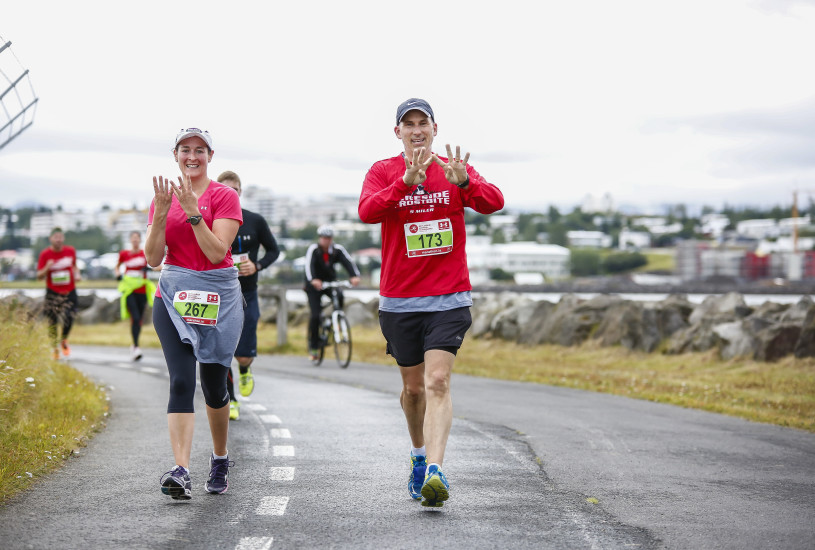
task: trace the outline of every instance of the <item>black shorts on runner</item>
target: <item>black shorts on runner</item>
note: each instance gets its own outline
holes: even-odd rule
[[[235,357],[257,357],[257,326],[260,315],[257,289],[243,292],[245,304],[244,311],[244,322],[242,332],[238,344],[234,353]]]
[[[383,311],[379,312],[380,327],[387,343],[387,353],[394,357],[398,365],[405,367],[414,366],[424,362],[424,352],[437,348],[455,354],[463,342],[465,334],[471,325],[472,321],[469,306],[451,310],[436,312],[418,312],[396,313]]]

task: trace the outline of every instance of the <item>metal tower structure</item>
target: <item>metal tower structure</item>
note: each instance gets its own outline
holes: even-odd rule
[[[4,39],[0,35],[0,150],[29,127],[33,122],[38,100],[31,83],[28,70],[24,68],[11,49],[11,42]]]

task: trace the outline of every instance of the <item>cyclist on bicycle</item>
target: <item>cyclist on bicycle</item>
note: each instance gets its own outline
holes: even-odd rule
[[[329,292],[323,288],[323,282],[331,282],[337,279],[335,264],[341,263],[349,275],[350,284],[357,286],[360,280],[360,271],[345,248],[340,244],[333,242],[334,230],[330,225],[323,225],[318,228],[318,242],[310,245],[306,253],[304,289],[308,298],[310,309],[310,316],[308,328],[308,342],[310,359],[316,359],[318,352],[318,346],[319,320],[322,309],[321,300],[322,295]],[[341,307],[343,303],[342,289],[337,288]]]

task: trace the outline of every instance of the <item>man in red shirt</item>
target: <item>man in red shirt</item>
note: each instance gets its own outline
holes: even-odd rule
[[[70,355],[70,350],[67,339],[76,313],[77,301],[75,282],[81,278],[76,261],[76,252],[74,248],[64,244],[64,234],[61,228],[55,227],[51,232],[49,239],[51,245],[40,253],[38,262],[37,273],[37,280],[46,280],[46,293],[44,305],[44,311],[49,321],[49,328],[54,346],[54,359],[59,359],[58,334],[57,324],[61,321],[62,325],[62,331],[61,344],[62,352],[66,357]]]
[[[422,99],[410,98],[397,107],[395,136],[402,141],[404,152],[392,158],[377,162],[369,170],[364,181],[359,204],[359,216],[364,223],[381,223],[382,257],[379,316],[381,329],[387,343],[387,351],[399,364],[403,382],[400,398],[412,444],[411,465],[408,488],[413,499],[422,499],[422,506],[440,507],[449,497],[449,484],[441,469],[452,420],[452,404],[450,396],[450,378],[456,354],[471,323],[470,308],[472,301],[465,249],[464,207],[468,207],[482,214],[489,214],[504,208],[503,194],[468,165],[469,152],[462,159],[458,145],[454,156],[447,144],[447,158],[436,156],[431,147],[438,130],[432,107]]]

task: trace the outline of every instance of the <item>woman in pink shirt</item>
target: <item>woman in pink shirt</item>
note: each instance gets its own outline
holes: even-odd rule
[[[226,384],[228,370],[242,328],[243,318],[243,300],[230,249],[242,220],[239,198],[234,190],[209,178],[207,169],[214,153],[209,133],[196,128],[189,128],[177,133],[173,153],[181,174],[177,182],[160,176],[153,178],[154,198],[149,212],[145,252],[147,263],[153,267],[165,262],[154,303],[153,320],[167,362],[170,379],[170,395],[168,409],[169,434],[176,465],[161,477],[161,491],[175,499],[191,499],[191,485],[189,468],[194,422],[193,402],[196,385],[196,362],[200,365],[199,372],[213,444],[209,477],[205,487],[208,492],[218,494],[227,491],[228,468],[233,464],[229,459],[227,447],[229,412]]]

